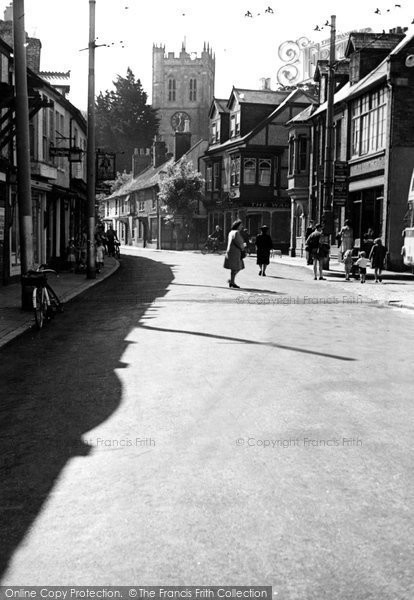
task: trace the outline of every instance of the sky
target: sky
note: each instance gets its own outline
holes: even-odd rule
[[[118,75],[125,76],[129,66],[151,99],[152,71],[152,43],[164,44],[166,52],[179,52],[184,38],[188,52],[201,52],[204,41],[209,43],[216,57],[215,97],[228,98],[233,85],[244,88],[259,89],[261,77],[270,77],[273,90],[277,82],[276,75],[283,63],[278,56],[278,48],[284,42],[305,37],[314,42],[321,42],[329,37],[329,27],[324,27],[322,31],[315,31],[316,26],[322,27],[332,14],[336,15],[337,32],[342,32],[369,27],[378,33],[397,26],[410,27],[414,17],[414,2],[409,0],[379,2],[367,0],[306,0],[181,0],[96,0],[96,44],[110,44],[96,49],[96,93],[113,88],[113,82]],[[88,52],[82,49],[87,48],[89,33],[89,0],[25,0],[25,29],[30,36],[38,37],[42,41],[41,71],[71,71],[71,92],[69,98],[74,105],[84,111],[87,105]],[[0,0],[0,19],[11,0]],[[245,16],[248,10],[253,17]]]

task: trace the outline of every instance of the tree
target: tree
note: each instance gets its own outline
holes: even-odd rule
[[[157,116],[157,111],[147,104],[147,93],[143,90],[140,79],[136,80],[132,70],[128,67],[126,77],[118,76],[114,82],[115,90],[100,92],[96,100],[96,147],[104,151],[116,153],[116,164],[119,171],[131,171],[131,162],[134,148],[146,148],[151,146],[154,135],[157,133],[159,120]]]
[[[168,213],[173,217],[176,235],[177,249],[180,240],[184,245],[184,230],[189,235],[193,224],[193,217],[197,211],[199,203],[204,197],[202,191],[205,182],[201,175],[198,171],[194,170],[192,162],[183,157],[179,162],[168,166],[166,174],[159,183],[160,190],[158,194],[159,200],[164,203],[164,211]]]
[[[173,215],[182,217],[186,220],[190,220],[197,210],[199,201],[203,199],[203,195],[202,191],[204,183],[201,173],[194,170],[192,162],[183,158],[175,164],[167,166],[167,173],[162,179],[160,183],[159,199],[165,204],[167,211]]]

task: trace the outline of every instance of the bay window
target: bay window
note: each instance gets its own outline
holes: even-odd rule
[[[271,182],[271,163],[272,163],[271,159],[259,159],[259,186],[270,186]]]
[[[256,182],[256,159],[252,158],[246,158],[243,162],[243,183],[246,185],[254,185]]]

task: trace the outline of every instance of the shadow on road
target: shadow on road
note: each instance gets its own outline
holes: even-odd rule
[[[186,334],[216,339],[255,345],[262,345],[280,349],[288,350],[301,353],[310,354],[327,358],[331,358],[343,361],[355,361],[355,358],[326,353],[316,351],[292,346],[283,345],[271,342],[265,342],[234,337],[224,336],[216,334],[212,334],[187,330],[178,330],[167,328],[152,327],[150,326],[140,324],[139,327],[145,329],[155,331]]]
[[[0,475],[1,479],[0,502],[0,575],[6,570],[14,552],[41,511],[63,469],[73,457],[89,455],[91,448],[82,441],[82,435],[108,419],[120,406],[122,390],[120,382],[114,371],[125,366],[119,360],[128,345],[127,336],[149,309],[139,301],[144,294],[147,303],[164,295],[173,278],[172,267],[146,258],[123,258],[123,267],[113,276],[77,298],[67,306],[67,310],[45,329],[38,332],[28,332],[0,350]]]

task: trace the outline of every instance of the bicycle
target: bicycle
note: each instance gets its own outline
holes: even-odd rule
[[[213,253],[218,252],[216,253],[221,254],[222,250],[222,244],[219,242],[214,238],[208,238],[205,243],[201,248],[201,253],[204,254]]]
[[[116,239],[114,242],[114,257],[118,259],[120,258],[120,241],[119,243]]]
[[[55,270],[47,268],[46,265],[41,265],[37,270],[29,270],[23,278],[23,285],[33,287],[32,296],[32,305],[34,313],[35,321],[37,328],[41,329],[46,321],[51,319],[58,312],[63,313],[63,305],[56,293],[47,281],[47,273],[53,273],[57,275]]]

